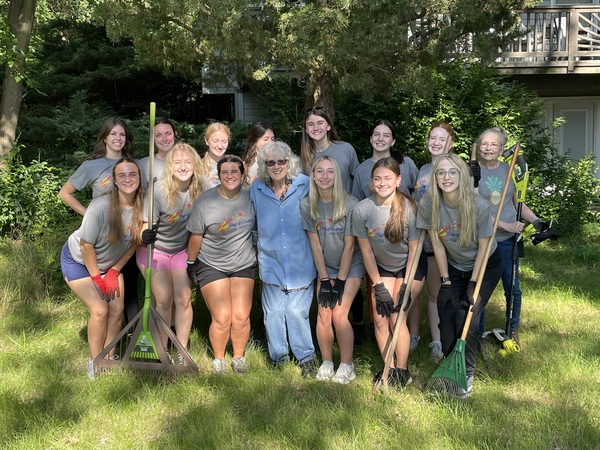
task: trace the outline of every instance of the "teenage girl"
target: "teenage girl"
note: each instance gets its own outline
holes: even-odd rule
[[[261,147],[275,140],[274,128],[269,122],[257,121],[250,126],[247,138],[246,148],[242,157],[244,163],[246,176],[245,179],[245,183],[251,185],[258,175],[258,163],[257,165],[258,152]]]
[[[205,142],[208,147],[207,151],[202,159],[202,166],[203,174],[209,181],[212,187],[217,186],[220,182],[217,164],[227,150],[231,134],[230,130],[225,124],[218,122],[214,122],[207,126],[204,134]]]

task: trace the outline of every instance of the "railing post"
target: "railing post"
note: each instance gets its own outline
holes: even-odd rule
[[[571,9],[567,11],[567,43],[568,65],[567,72],[569,73],[574,71],[574,68],[577,49],[578,35],[579,11],[578,9]]]

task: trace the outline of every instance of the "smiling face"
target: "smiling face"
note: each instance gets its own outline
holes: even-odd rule
[[[136,164],[128,162],[123,162],[114,167],[114,183],[116,188],[123,194],[131,194],[135,193],[139,186],[140,180],[139,170]]]
[[[209,155],[213,160],[218,162],[223,155],[226,151],[228,146],[229,140],[227,134],[221,131],[216,131],[209,136],[205,141],[208,146]]]
[[[182,182],[186,182],[190,180],[194,174],[193,169],[193,161],[191,156],[186,152],[182,150],[175,150],[175,152],[173,155],[173,177],[178,181]]]
[[[273,131],[269,129],[267,129],[263,135],[263,136],[259,138],[256,142],[256,148],[259,149],[263,147],[265,145],[275,140],[275,137]]]
[[[458,193],[460,181],[460,173],[458,168],[450,161],[444,158],[440,162],[437,167],[436,171],[434,175],[438,186],[444,194]]]
[[[127,140],[126,135],[126,131],[121,125],[117,125],[111,129],[108,135],[104,140],[105,145],[107,150],[106,155],[109,158],[118,158],[121,156],[121,152],[125,145]]]
[[[488,132],[482,135],[479,148],[479,154],[482,159],[486,162],[493,162],[498,159],[503,149],[501,143],[500,136],[496,133],[492,132]]]
[[[447,142],[450,138],[448,131],[441,127],[436,127],[431,130],[429,134],[428,143],[428,149],[433,158],[434,157],[439,156],[447,152],[450,146],[448,142],[448,149],[446,149]]]
[[[273,183],[284,183],[287,175],[288,170],[287,165],[287,160],[282,159],[272,154],[269,154],[266,160],[267,172]],[[270,164],[274,164],[271,167]]]
[[[389,152],[390,148],[395,144],[395,140],[393,136],[392,130],[386,125],[380,124],[374,129],[370,139],[371,144],[374,151],[380,153],[385,153]]]
[[[327,133],[331,128],[326,119],[318,115],[310,114],[305,122],[305,126],[306,132],[310,138],[316,141],[322,141],[323,139],[327,139]]]
[[[221,187],[226,189],[229,191],[235,191],[239,189],[241,185],[242,181],[242,173],[239,164],[234,162],[223,162],[220,167],[219,178],[221,183]]]
[[[154,142],[160,156],[164,159],[165,155],[171,150],[173,146],[175,141],[175,137],[173,129],[171,125],[165,123],[161,123],[156,125],[154,129],[155,136],[154,137]]]
[[[334,185],[335,181],[335,170],[332,161],[328,159],[323,159],[316,164],[313,170],[313,178],[316,185],[319,189],[324,190],[332,189]]]
[[[373,173],[372,179],[373,187],[377,196],[378,196],[380,200],[386,199],[391,195],[395,193],[397,187],[400,186],[401,176],[397,176],[392,170],[384,167],[378,167]]]

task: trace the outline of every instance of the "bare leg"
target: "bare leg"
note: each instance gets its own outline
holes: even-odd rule
[[[332,311],[333,321],[336,331],[336,336],[340,353],[341,362],[350,365],[353,361],[353,354],[354,334],[353,329],[348,318],[349,312],[354,298],[360,287],[361,279],[355,278],[349,278],[346,282],[341,305],[336,305]]]
[[[173,284],[174,298],[174,322],[176,328],[177,338],[183,347],[187,347],[188,342],[193,319],[193,311],[191,303],[191,283],[187,275],[186,269],[176,269],[171,271],[171,275]]]
[[[250,315],[252,304],[254,285],[254,279],[248,278],[231,277],[230,279],[231,287],[231,338],[233,350],[233,357],[236,358],[243,356],[249,337],[251,328],[250,323]]]
[[[201,288],[201,292],[212,318],[211,324],[209,330],[209,336],[215,359],[224,359],[226,346],[231,330],[232,305],[231,298],[231,285],[229,277],[209,283]]]

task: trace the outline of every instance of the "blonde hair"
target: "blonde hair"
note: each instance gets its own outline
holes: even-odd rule
[[[131,244],[141,244],[141,234],[143,222],[143,211],[144,207],[143,192],[141,181],[141,172],[139,167],[133,158],[127,157],[123,157],[113,166],[112,175],[114,180],[116,180],[116,170],[118,166],[124,163],[128,163],[132,164],[136,167],[138,174],[139,184],[134,196],[131,227]],[[119,198],[119,188],[115,185],[110,194],[110,198],[108,216],[108,228],[107,241],[113,245],[119,243],[123,240],[124,234],[122,214],[122,207]]]
[[[192,159],[192,164],[193,174],[190,180],[189,191],[191,200],[194,201],[204,192],[204,182],[202,172],[202,162],[196,150],[188,144],[181,142],[177,142],[173,147],[165,159],[165,165],[161,180],[165,189],[167,202],[167,208],[173,208],[176,204],[180,191],[173,175],[173,169],[175,154],[180,151]]]
[[[317,165],[322,161],[326,160],[331,162],[334,170],[333,201],[333,221],[336,222],[344,218],[346,214],[346,199],[348,194],[344,190],[341,178],[339,167],[335,160],[329,156],[323,156],[314,160],[310,172],[310,178],[309,201],[311,218],[315,220],[319,218],[318,209],[317,205],[320,198],[318,188],[314,179],[314,172]]]
[[[469,166],[456,154],[449,153],[441,156],[436,162],[432,171],[432,182],[429,183],[428,189],[428,193],[431,199],[431,222],[430,229],[435,235],[435,239],[439,239],[438,232],[440,221],[440,204],[442,200],[443,193],[438,186],[436,172],[441,162],[446,160],[459,171],[459,188],[458,207],[460,224],[459,245],[468,247],[475,238],[476,226],[476,217],[475,194],[471,183]]]
[[[228,126],[220,122],[213,122],[207,126],[204,134],[204,138],[208,147],[208,141],[212,135],[218,132],[221,132],[227,135],[227,139],[230,140],[231,136],[230,130]],[[205,154],[202,159],[202,172],[204,176],[209,177],[210,173],[210,155],[209,157],[210,150],[207,150]]]
[[[386,223],[384,233],[389,242],[394,243],[400,242],[404,237],[404,230],[406,223],[406,215],[407,217],[406,205],[408,202],[409,207],[416,211],[416,204],[412,198],[404,194],[396,187],[388,221]],[[401,175],[398,162],[392,157],[388,157],[378,160],[375,164],[371,172],[371,179],[376,170],[380,168],[384,168],[393,172],[397,177]]]

